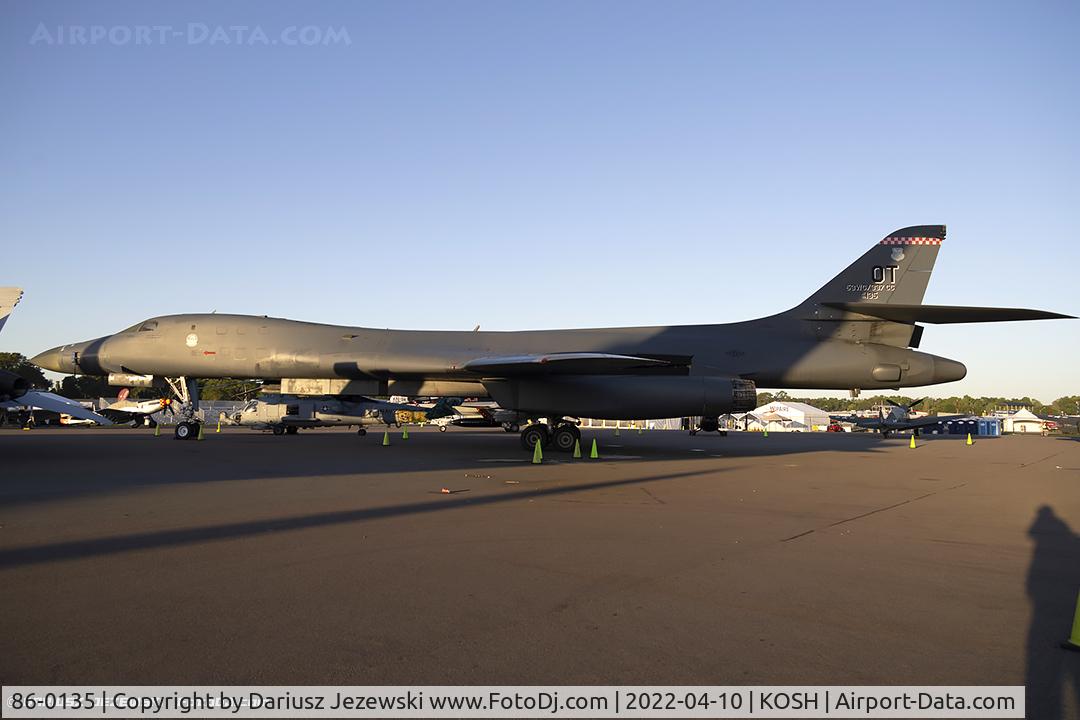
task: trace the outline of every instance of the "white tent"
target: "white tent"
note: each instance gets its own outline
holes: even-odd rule
[[[1043,421],[1027,409],[1021,409],[1016,412],[1006,417],[1002,422],[1002,431],[1008,433],[1040,433],[1044,431],[1045,426]]]
[[[753,414],[764,421],[765,429],[771,431],[825,431],[830,423],[829,413],[805,403],[797,402],[775,401],[754,409]]]

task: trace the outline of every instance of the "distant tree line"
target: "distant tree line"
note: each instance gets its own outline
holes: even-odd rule
[[[0,370],[5,370],[16,374],[28,381],[33,388],[40,389],[47,389],[50,385],[42,370],[29,362],[28,358],[19,353],[3,352],[0,355]]]
[[[6,352],[0,354],[0,370],[7,370],[15,373],[27,380],[33,388],[50,391],[67,398],[78,399],[115,397],[121,388],[108,384],[107,378],[87,375],[66,376],[55,382],[50,382],[41,369],[34,365],[23,354]],[[207,400],[245,400],[260,390],[261,382],[228,378],[211,378],[200,381],[200,398]],[[167,394],[162,388],[129,388],[129,398],[155,398]]]
[[[245,380],[231,378],[210,378],[200,382],[200,398],[207,401],[222,400],[229,401],[246,400],[258,393],[263,384],[257,381]]]

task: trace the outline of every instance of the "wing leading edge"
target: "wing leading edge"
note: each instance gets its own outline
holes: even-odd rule
[[[485,357],[472,360],[464,364],[463,369],[483,375],[506,376],[556,374],[606,374],[631,371],[674,367],[689,364],[689,360],[681,361],[617,354],[585,352],[565,352],[559,353]]]

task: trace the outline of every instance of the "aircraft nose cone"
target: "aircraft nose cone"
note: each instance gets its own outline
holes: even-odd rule
[[[62,362],[62,355],[61,351],[62,347],[57,347],[45,351],[37,355],[30,359],[31,363],[44,369],[60,373],[67,373],[71,372],[70,366],[65,367],[65,363]]]
[[[64,374],[75,373],[93,375],[106,375],[110,370],[102,364],[103,356],[103,349],[110,336],[106,336],[98,339],[60,346],[46,351],[32,358],[30,362],[45,369]]]
[[[934,361],[934,383],[942,383],[956,381],[963,379],[966,375],[967,371],[966,366],[962,363],[944,358],[936,357]]]

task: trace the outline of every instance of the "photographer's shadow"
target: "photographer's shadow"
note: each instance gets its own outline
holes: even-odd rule
[[[1032,608],[1032,618],[1027,640],[1026,696],[1028,718],[1056,720],[1064,716],[1068,695],[1072,694],[1072,707],[1080,709],[1080,652],[1069,652],[1060,645],[1069,636],[1080,584],[1080,537],[1048,505],[1042,505],[1027,533],[1035,543],[1026,585]]]

